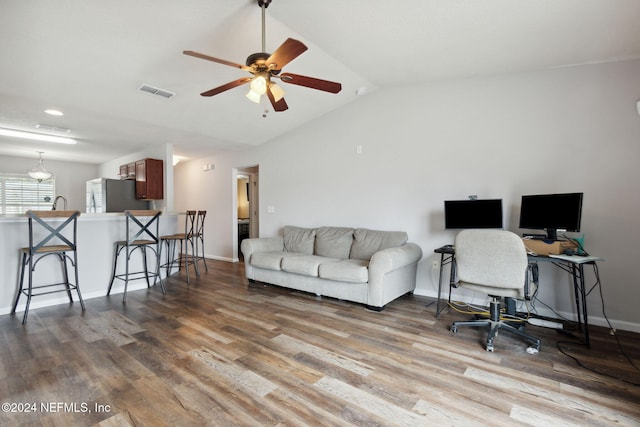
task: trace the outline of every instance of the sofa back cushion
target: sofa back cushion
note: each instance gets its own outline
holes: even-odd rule
[[[315,255],[340,259],[348,259],[350,253],[353,240],[353,235],[354,229],[345,227],[321,227],[316,230]]]
[[[314,246],[316,234],[316,229],[311,229],[292,226],[284,226],[284,251],[309,255],[313,255],[314,251]]]
[[[354,233],[354,240],[350,254],[350,259],[370,260],[374,253],[380,250],[404,245],[408,240],[408,236],[406,232],[392,231],[386,231],[372,230],[361,228],[357,228]]]

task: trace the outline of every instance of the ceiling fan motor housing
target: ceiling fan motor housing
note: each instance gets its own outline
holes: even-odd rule
[[[246,62],[246,66],[255,68],[256,72],[270,71],[272,75],[276,75],[281,71],[279,70],[273,69],[272,64],[266,64],[267,59],[271,57],[271,54],[262,52],[254,53],[247,57]]]
[[[266,67],[265,61],[271,56],[269,53],[259,52],[261,53],[255,53],[248,56],[246,60],[246,66],[251,66],[255,64],[257,67],[264,66]]]

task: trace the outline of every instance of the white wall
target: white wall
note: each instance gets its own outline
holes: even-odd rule
[[[422,86],[391,88],[376,92],[272,142],[246,152],[225,154],[178,165],[175,169],[176,209],[208,209],[206,254],[224,259],[234,259],[234,168],[260,164],[260,228],[262,237],[277,234],[284,225],[314,226],[339,225],[408,231],[411,241],[418,243],[426,254],[419,268],[417,293],[435,295],[437,272],[432,270],[433,248],[453,241],[454,233],[443,230],[443,201],[476,194],[481,198],[503,198],[506,213],[506,228],[516,231],[520,195],[559,192],[585,192],[582,227],[587,251],[607,258],[600,266],[606,312],[616,328],[640,331],[640,315],[635,304],[640,298],[635,266],[634,246],[640,235],[640,198],[638,193],[640,148],[640,119],[634,106],[640,97],[640,60],[463,80],[444,81]],[[541,268],[541,300],[560,313],[571,316],[575,309],[567,275],[545,264]],[[601,301],[597,289],[589,297],[590,321],[604,325]],[[215,163],[214,171],[202,172],[202,163]],[[593,274],[587,274],[588,286],[595,281]],[[356,145],[362,145],[362,154],[356,154]],[[275,213],[267,213],[267,206],[275,207]]]
[[[54,175],[56,183],[56,195],[62,195],[67,199],[68,203],[67,207],[71,210],[78,210],[81,212],[86,212],[86,181],[98,177],[98,165],[49,160],[44,157],[44,167]],[[0,171],[6,173],[26,174],[37,165],[37,155],[33,158],[28,158],[0,156]],[[59,204],[57,208],[61,209],[63,205]]]

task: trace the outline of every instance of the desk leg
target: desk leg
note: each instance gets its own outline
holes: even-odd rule
[[[588,348],[590,348],[590,344],[589,329],[587,309],[586,289],[584,277],[584,264],[580,264],[578,268],[580,289],[581,291],[582,306],[583,310],[584,334],[585,342]]]
[[[590,348],[590,343],[588,319],[587,309],[586,290],[584,279],[584,269],[583,264],[575,265],[577,264],[572,264],[571,269],[574,285],[574,289],[576,301],[576,307],[579,325],[583,332],[584,336],[584,340],[587,347]]]
[[[441,253],[441,259],[439,277],[438,292],[438,296],[436,314],[436,319],[439,319],[439,316],[441,313],[449,304],[443,304],[442,303],[441,293],[442,289],[442,279],[444,266],[450,265],[449,289],[448,302],[449,303],[451,302],[451,290],[455,282],[456,274],[456,266],[455,257],[453,254],[449,254]]]
[[[449,289],[449,293],[448,302],[450,305],[451,301],[451,289],[454,287],[456,278],[456,259],[454,255],[451,255],[449,263],[450,263],[450,270]]]
[[[442,280],[444,264],[445,254],[441,252],[440,269],[439,273],[438,294],[437,298],[436,315],[436,320],[438,320],[442,310],[445,308],[443,306],[441,309],[441,296]]]

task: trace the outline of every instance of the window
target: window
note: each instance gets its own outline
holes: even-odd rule
[[[0,174],[0,214],[22,214],[29,210],[46,210],[51,209],[55,193],[55,179],[39,182],[25,175],[15,174]]]

